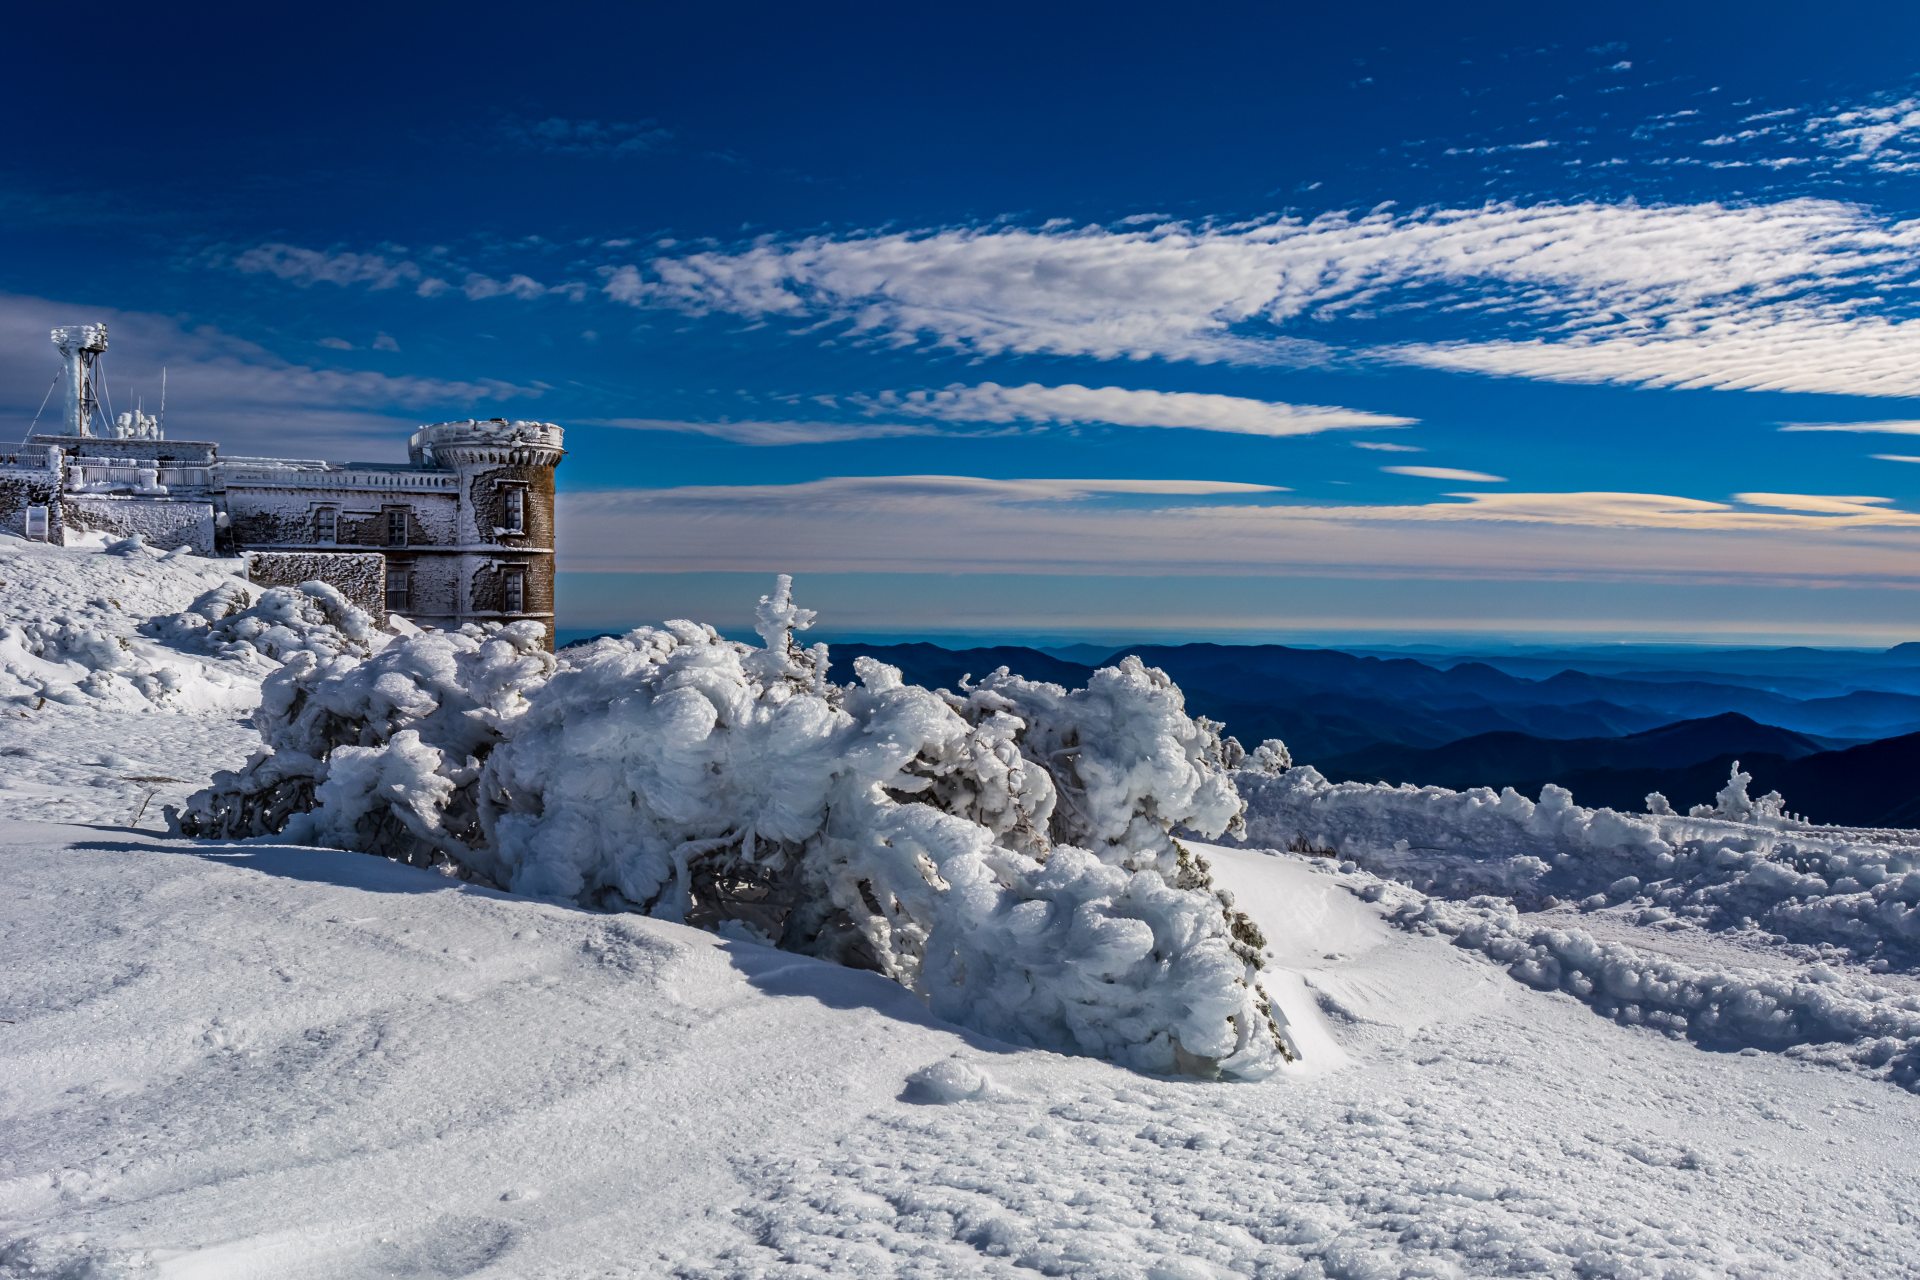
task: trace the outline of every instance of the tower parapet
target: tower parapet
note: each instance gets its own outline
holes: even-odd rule
[[[418,428],[409,439],[409,455],[415,465],[468,466],[472,465],[557,466],[564,453],[562,428],[550,422],[498,419],[471,419],[431,424]]]

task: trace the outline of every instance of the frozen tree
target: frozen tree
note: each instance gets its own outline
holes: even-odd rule
[[[1753,776],[1741,770],[1738,760],[1731,764],[1729,782],[1717,793],[1713,804],[1695,806],[1690,810],[1691,816],[1716,817],[1737,821],[1761,823],[1786,817],[1784,797],[1776,790],[1756,799],[1750,797],[1748,791]]]
[[[889,665],[858,659],[852,685],[831,683],[827,648],[796,641],[812,620],[783,576],[757,610],[758,646],[730,642],[707,626],[677,621],[547,655],[532,625],[403,636],[369,658],[298,652],[269,681],[259,719],[265,747],[244,770],[220,777],[180,815],[183,830],[224,836],[268,833],[442,864],[519,893],[718,928],[882,972],[925,997],[935,1014],[1012,1041],[1111,1058],[1145,1070],[1247,1076],[1267,1072],[1290,1050],[1254,980],[1263,941],[1172,833],[1238,830],[1241,810],[1218,725],[1187,716],[1180,691],[1164,673],[1127,658],[1072,691],[1000,671],[951,692],[911,686]]]

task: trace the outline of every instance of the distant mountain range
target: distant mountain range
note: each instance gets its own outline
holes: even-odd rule
[[[1650,790],[1662,790],[1680,808],[1712,798],[1736,757],[1756,778],[1756,793],[1778,787],[1793,809],[1819,821],[1867,825],[1920,824],[1920,725],[1920,685],[1920,644],[1879,652],[1812,650],[1728,650],[1716,656],[1698,651],[1584,655],[1619,672],[1602,674],[1555,664],[1556,654],[1476,660],[1260,645],[1147,645],[1102,654],[1088,645],[1048,652],[1017,646],[951,649],[924,643],[875,645],[841,642],[831,647],[839,679],[854,656],[865,654],[899,667],[913,682],[948,688],[1004,665],[1027,677],[1078,687],[1094,668],[1128,652],[1166,670],[1184,689],[1189,709],[1220,721],[1249,748],[1269,736],[1285,740],[1296,758],[1335,779],[1466,786],[1512,786],[1532,796],[1548,781],[1568,786],[1582,803],[1638,810]],[[1633,669],[1651,656],[1661,660],[1658,669]]]

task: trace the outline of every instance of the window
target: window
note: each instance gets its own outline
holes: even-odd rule
[[[512,566],[502,569],[503,603],[503,613],[518,614],[525,612],[525,592],[524,567]]]
[[[408,566],[388,565],[385,576],[385,607],[388,612],[405,614],[411,608],[411,572]]]
[[[29,539],[43,541],[48,540],[49,508],[44,505],[30,505],[25,508],[24,517],[24,536]]]
[[[507,486],[504,492],[503,532],[514,534],[522,534],[525,530],[526,489],[518,485]]]
[[[403,507],[393,507],[386,510],[386,546],[404,547],[408,545],[408,509]]]
[[[337,522],[337,508],[330,506],[320,506],[315,509],[313,518],[314,532],[314,541],[319,544],[332,544],[337,542],[338,527]]]

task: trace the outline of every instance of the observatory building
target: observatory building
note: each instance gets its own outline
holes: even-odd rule
[[[167,439],[162,421],[135,409],[108,420],[98,403],[98,362],[108,343],[104,324],[53,329],[52,338],[64,362],[65,420],[57,434],[30,434],[15,454],[0,454],[0,532],[54,543],[86,531],[142,536],[159,547],[187,546],[199,554],[244,554],[251,579],[269,585],[325,580],[374,614],[395,613],[423,626],[448,627],[470,622],[535,620],[553,636],[555,470],[564,453],[561,428],[551,423],[497,419],[447,422],[419,427],[409,438],[409,462],[388,464],[222,455],[216,442]]]

